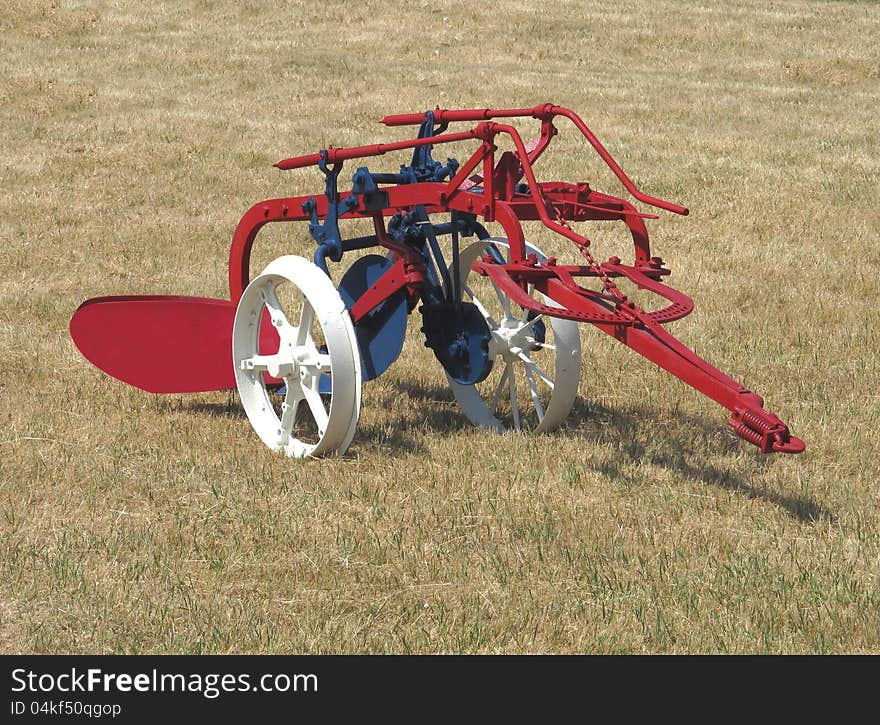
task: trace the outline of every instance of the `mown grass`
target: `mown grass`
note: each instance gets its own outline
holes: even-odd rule
[[[877,274],[880,270],[877,5],[853,3],[556,3],[277,3],[27,2],[3,0],[0,68],[0,422],[0,650],[16,652],[872,652],[880,651],[880,493]],[[315,172],[277,173],[270,163],[298,152],[402,138],[374,121],[386,113],[433,107],[527,106],[547,100],[577,109],[646,191],[688,204],[692,216],[652,222],[655,250],[674,268],[673,283],[694,297],[698,310],[671,330],[764,397],[810,446],[803,457],[762,457],[726,430],[723,411],[595,330],[583,330],[584,369],[579,400],[564,430],[532,438],[473,431],[458,412],[438,366],[411,328],[402,358],[386,376],[365,386],[362,422],[348,456],[304,463],[278,458],[260,444],[232,394],[154,397],[109,380],[77,355],[66,326],[78,303],[91,295],[147,292],[224,296],[227,245],[240,214],[259,199],[320,189]],[[559,139],[565,154],[546,159],[544,178],[585,179],[614,194],[619,188],[582,144]],[[268,235],[257,259],[311,250],[301,230]],[[614,253],[620,239],[602,227],[593,235],[598,255]],[[537,233],[544,250],[571,259],[563,243]]]

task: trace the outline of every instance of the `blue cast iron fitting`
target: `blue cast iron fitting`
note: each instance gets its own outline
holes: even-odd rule
[[[377,181],[366,166],[362,166],[357,169],[352,178],[352,194],[361,196],[364,208],[370,211],[384,210],[389,204],[388,192],[378,188]]]
[[[325,194],[328,204],[327,213],[322,224],[317,213],[317,202],[314,197],[307,200],[301,205],[302,211],[310,216],[309,233],[318,246],[314,256],[315,264],[329,274],[326,263],[327,258],[334,262],[339,262],[343,254],[343,245],[338,226],[339,217],[355,209],[358,204],[357,196],[350,194],[340,202],[337,181],[343,163],[337,163],[330,166],[327,162],[327,149],[320,151],[321,157],[318,166],[325,175]]]
[[[431,144],[414,148],[411,162],[409,166],[401,166],[398,183],[440,182],[452,177],[457,171],[459,167],[458,161],[453,158],[447,158],[446,166],[433,159],[432,154],[433,147]],[[420,126],[417,138],[430,138],[446,130],[447,123],[435,128],[433,111],[428,111],[424,120]]]
[[[441,182],[453,177],[460,167],[459,162],[454,158],[447,158],[445,166],[432,158],[432,144],[414,148],[410,165],[401,165],[399,173],[370,173],[366,167],[359,167],[353,178],[353,193],[369,195],[383,192],[376,187],[377,184],[388,184],[399,185],[429,182]],[[418,138],[430,138],[446,130],[447,124],[435,127],[433,112],[428,112],[427,117],[420,127]],[[368,203],[365,195],[365,206]]]
[[[423,317],[422,331],[425,335],[425,346],[432,349],[436,357],[451,378],[463,385],[471,385],[482,381],[488,376],[492,368],[493,361],[488,352],[491,332],[486,321],[474,304],[462,302],[458,305],[443,300],[433,303],[424,303],[420,309]]]
[[[398,211],[388,220],[387,227],[387,233],[390,238],[396,242],[406,244],[415,248],[421,248],[424,244],[426,239],[425,231],[414,214]]]

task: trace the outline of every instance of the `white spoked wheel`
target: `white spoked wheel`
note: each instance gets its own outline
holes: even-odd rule
[[[283,256],[271,262],[246,288],[238,304],[233,327],[232,343],[236,382],[243,406],[256,433],[266,445],[291,457],[302,457],[345,452],[353,439],[361,403],[361,379],[360,358],[351,319],[339,294],[329,277],[313,263],[299,256]],[[261,326],[266,315],[278,334],[277,351],[261,349]],[[266,386],[267,376],[285,381],[286,391],[282,396]],[[263,348],[267,336],[263,332]]]
[[[492,333],[489,349],[494,364],[487,379],[476,385],[462,385],[447,376],[457,402],[466,416],[473,424],[502,432],[508,430],[542,433],[559,426],[569,413],[576,397],[580,373],[580,337],[577,323],[570,320],[532,314],[515,303],[487,277],[471,272],[471,264],[485,253],[491,243],[509,261],[509,246],[505,238],[490,238],[473,244],[460,252],[459,266],[463,300],[475,304],[487,322]],[[536,254],[539,262],[546,262],[546,256],[533,246],[527,243],[527,252]],[[535,326],[540,320],[545,327],[544,340]],[[543,304],[559,307],[553,300],[541,295]],[[529,294],[535,293],[530,285]]]

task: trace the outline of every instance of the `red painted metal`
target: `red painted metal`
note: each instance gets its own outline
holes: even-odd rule
[[[424,268],[418,264],[414,264],[406,259],[400,258],[360,297],[350,310],[352,321],[356,324],[373,309],[404,287],[415,288],[424,283]]]
[[[342,162],[346,160],[383,155],[390,152],[434,144],[468,140],[474,138],[473,131],[413,140],[348,148],[335,148],[331,147],[326,150],[326,161],[330,164]],[[319,153],[287,159],[278,162],[274,165],[281,170],[286,170],[317,165],[323,156]]]
[[[578,128],[624,186],[637,200],[679,214],[685,215],[689,212],[685,207],[661,200],[641,193],[589,128],[578,115],[568,109],[550,104],[543,104],[530,109],[516,109],[502,110],[480,109],[450,111],[437,108],[433,112],[436,123],[446,123],[454,121],[484,121],[494,118],[506,118],[529,117],[547,121],[558,115],[567,118]],[[415,125],[420,123],[425,119],[425,114],[404,114],[387,116],[381,122],[388,126]],[[526,158],[529,154],[520,152],[522,158]]]
[[[501,223],[510,244],[511,262],[503,265],[487,260],[474,263],[474,271],[487,275],[522,307],[542,313],[591,323],[730,410],[733,431],[765,452],[799,453],[806,447],[777,416],[764,410],[761,398],[705,361],[669,334],[661,325],[682,318],[694,308],[689,297],[658,281],[669,272],[658,258],[652,257],[644,219],[657,217],[639,212],[625,200],[591,190],[588,184],[539,183],[532,166],[558,132],[552,120],[560,116],[572,122],[624,187],[637,201],[685,216],[687,207],[642,193],[580,117],[569,109],[545,103],[531,108],[509,109],[433,110],[434,123],[478,122],[470,131],[386,144],[326,151],[328,162],[376,155],[429,143],[435,145],[473,138],[483,142],[450,181],[387,187],[388,205],[381,213],[386,216],[424,204],[430,213],[457,210]],[[230,258],[230,290],[234,301],[248,280],[247,261],[258,228],[268,222],[305,218],[278,209],[298,209],[305,197],[265,202],[247,213],[236,231]],[[553,231],[572,240],[591,264],[584,266],[531,264],[527,259],[521,221],[538,220]],[[572,229],[569,222],[616,219],[626,224],[634,240],[634,265],[624,265],[614,258],[600,264],[591,257],[589,239]],[[649,313],[634,305],[609,280],[624,277],[637,286],[666,298],[671,304]],[[400,279],[388,272],[388,283],[368,291],[364,302],[356,306],[356,319],[400,287]],[[541,120],[540,134],[526,145],[515,127],[490,119],[521,117]],[[425,113],[386,116],[382,121],[387,126],[419,125],[427,118]],[[320,153],[279,162],[279,168],[298,168],[319,163]],[[541,304],[525,293],[530,284],[561,305],[561,309]],[[598,277],[614,292],[589,290],[575,280],[581,277]],[[516,151],[504,153],[495,163],[496,138],[507,135]],[[529,193],[517,193],[514,189],[521,178],[527,182]],[[343,217],[354,218],[366,215],[361,206]],[[482,164],[482,174],[474,174]]]
[[[135,387],[154,393],[192,393],[236,388],[231,361],[231,335],[236,306],[228,300],[179,296],[144,295],[140,296],[113,296],[92,298],[81,305],[71,319],[70,333],[80,352],[91,362],[106,373]],[[267,319],[261,327],[261,348],[268,353],[278,351],[278,334]]]
[[[806,447],[777,416],[763,409],[763,399],[709,364],[663,329],[663,325],[687,315],[694,307],[689,297],[659,281],[670,273],[659,258],[652,255],[645,220],[657,216],[638,211],[629,201],[590,189],[589,183],[540,182],[533,168],[558,132],[553,120],[566,119],[579,131],[633,198],[654,207],[686,216],[686,207],[643,193],[576,113],[549,103],[521,109],[434,109],[433,118],[445,131],[435,136],[349,148],[329,148],[319,153],[285,159],[275,165],[281,169],[293,169],[382,155],[390,152],[458,142],[477,142],[477,148],[449,180],[381,186],[382,209],[363,194],[356,194],[357,204],[338,218],[372,220],[378,244],[393,252],[397,262],[357,301],[350,312],[355,322],[403,288],[414,304],[424,284],[426,271],[420,255],[407,245],[392,241],[386,232],[385,218],[421,206],[430,215],[459,211],[501,225],[510,247],[510,261],[502,264],[487,258],[474,263],[473,270],[488,277],[521,306],[539,313],[591,323],[731,411],[731,428],[763,452],[799,453]],[[258,233],[268,223],[310,221],[303,203],[314,202],[319,220],[328,218],[328,201],[324,193],[265,200],[249,208],[234,231],[228,265],[231,302],[185,298],[103,298],[85,303],[71,321],[71,331],[85,356],[114,376],[153,392],[203,390],[234,386],[227,363],[232,312],[250,278],[250,253]],[[623,222],[632,236],[634,252],[632,265],[613,258],[601,263],[592,255],[590,240],[571,225],[591,221]],[[587,264],[540,263],[527,256],[522,222],[536,221],[573,242]],[[663,309],[647,312],[627,298],[615,281],[625,280],[666,300]],[[532,118],[540,122],[539,134],[526,144],[515,127],[492,119]],[[388,126],[421,125],[428,113],[390,115],[381,120]],[[543,305],[526,293],[530,285],[563,307]],[[445,133],[446,123],[474,122],[468,131]],[[102,327],[115,337],[111,345],[97,334]],[[513,147],[495,157],[502,141]],[[602,284],[598,291],[583,285],[589,281]]]

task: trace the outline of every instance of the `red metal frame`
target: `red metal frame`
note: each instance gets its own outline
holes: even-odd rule
[[[542,314],[591,323],[731,411],[730,424],[738,435],[766,452],[798,453],[805,449],[804,441],[790,435],[787,426],[775,415],[763,409],[763,399],[718,370],[670,335],[661,325],[688,315],[694,303],[685,295],[659,281],[670,272],[652,255],[644,219],[656,216],[638,212],[629,201],[592,190],[588,183],[538,182],[533,166],[558,132],[552,120],[558,117],[570,119],[630,194],[645,204],[683,215],[689,213],[685,207],[642,193],[578,116],[570,110],[549,103],[525,109],[433,110],[434,123],[477,122],[469,131],[353,148],[330,148],[323,152],[279,161],[279,169],[301,168],[325,163],[333,164],[421,146],[473,140],[480,145],[448,182],[425,182],[382,187],[388,202],[382,210],[369,209],[360,195],[356,207],[339,219],[372,219],[380,245],[395,251],[398,261],[350,310],[355,322],[404,286],[414,298],[424,280],[424,269],[416,253],[404,245],[396,244],[386,236],[384,218],[420,205],[430,214],[461,211],[501,225],[510,244],[511,260],[505,265],[488,258],[474,263],[473,270],[489,277],[519,305]],[[323,194],[266,200],[248,209],[235,231],[229,257],[229,283],[232,302],[237,303],[249,280],[250,251],[260,228],[269,223],[309,220],[302,203],[315,198],[318,218],[326,218],[329,203]],[[619,220],[627,226],[634,243],[634,264],[624,265],[616,257],[600,264],[589,253],[590,240],[574,231],[568,222]],[[522,221],[536,221],[573,242],[587,259],[588,265],[562,265],[551,259],[543,266],[526,254]],[[584,288],[576,279],[600,276],[607,290],[615,288],[611,279],[624,278],[668,300],[670,304],[654,313],[644,311],[618,292],[613,295]],[[526,144],[515,127],[490,119],[530,117],[541,121],[539,135]],[[388,126],[420,125],[426,120],[426,113],[388,116],[381,121]],[[543,305],[526,293],[530,285],[563,306],[558,308]],[[515,149],[495,158],[498,136],[508,136]],[[526,181],[528,193],[516,191],[520,179]]]

